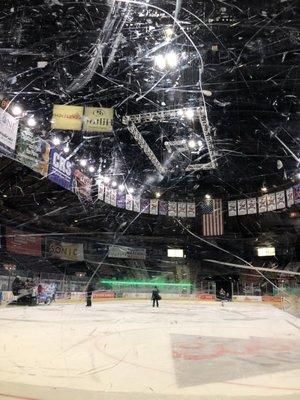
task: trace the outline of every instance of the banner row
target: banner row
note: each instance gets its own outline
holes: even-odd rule
[[[229,217],[240,215],[247,215],[251,214],[262,213],[284,209],[300,203],[300,185],[298,184],[288,189],[280,191],[273,193],[266,194],[259,197],[243,199],[240,200],[228,201],[228,213]]]

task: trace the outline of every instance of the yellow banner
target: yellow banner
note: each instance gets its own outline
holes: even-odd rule
[[[106,108],[86,107],[85,110],[84,119],[83,130],[89,132],[112,132],[113,126],[114,108]]]
[[[54,105],[53,110],[53,114],[51,124],[52,129],[71,130],[81,130],[82,126],[83,106],[58,105]]]

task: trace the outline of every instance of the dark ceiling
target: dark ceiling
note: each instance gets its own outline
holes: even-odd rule
[[[36,134],[48,139],[56,135],[69,142],[72,149],[79,148],[76,157],[88,157],[102,173],[108,173],[137,188],[143,188],[146,195],[151,196],[158,188],[166,199],[198,199],[208,192],[224,198],[238,198],[245,195],[258,194],[263,183],[269,188],[286,188],[295,180],[299,167],[297,160],[299,156],[299,58],[300,54],[299,17],[295,1],[274,0],[228,1],[215,0],[195,1],[118,1],[15,0],[0,2],[0,54],[1,60],[0,81],[2,98],[18,103],[38,120]],[[183,230],[175,221],[162,217],[140,216],[110,207],[102,203],[84,204],[73,194],[38,176],[25,167],[3,156],[0,161],[2,205],[1,214],[2,222],[45,232],[67,232],[77,234],[93,232],[98,235],[127,235],[151,237],[179,238]],[[200,102],[199,75],[202,86],[215,146],[218,152],[218,169],[208,171],[184,172],[185,167],[207,153],[189,154],[175,158],[165,176],[159,176],[120,120],[125,115],[187,107],[198,107]],[[113,133],[90,137],[78,132],[53,132],[50,128],[53,103],[115,107],[116,117]],[[290,241],[297,242],[298,225],[290,221],[286,212],[226,221],[226,240],[236,241],[239,236],[255,241],[259,235],[281,236],[284,231]],[[193,134],[204,140],[199,122],[176,119],[137,125],[140,131],[160,162],[164,162],[168,156],[164,141],[189,138]],[[154,67],[153,56],[171,49],[181,56],[177,67],[166,72]],[[175,29],[170,42],[165,41],[165,28],[171,26]],[[200,229],[197,222],[188,223],[188,227],[199,233]],[[45,68],[38,68],[39,61],[47,61]],[[203,73],[198,74],[203,63]],[[282,167],[277,166],[280,159]]]

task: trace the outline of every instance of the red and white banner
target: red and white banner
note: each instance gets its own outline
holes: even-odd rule
[[[41,249],[42,241],[41,236],[28,233],[11,229],[12,228],[6,228],[6,247],[7,251],[18,254],[22,254],[36,256],[41,256]]]

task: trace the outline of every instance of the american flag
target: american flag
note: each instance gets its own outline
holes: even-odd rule
[[[202,210],[203,216],[202,215],[203,236],[216,236],[223,235],[224,231],[223,214],[222,199],[213,199],[209,201],[202,204]]]

